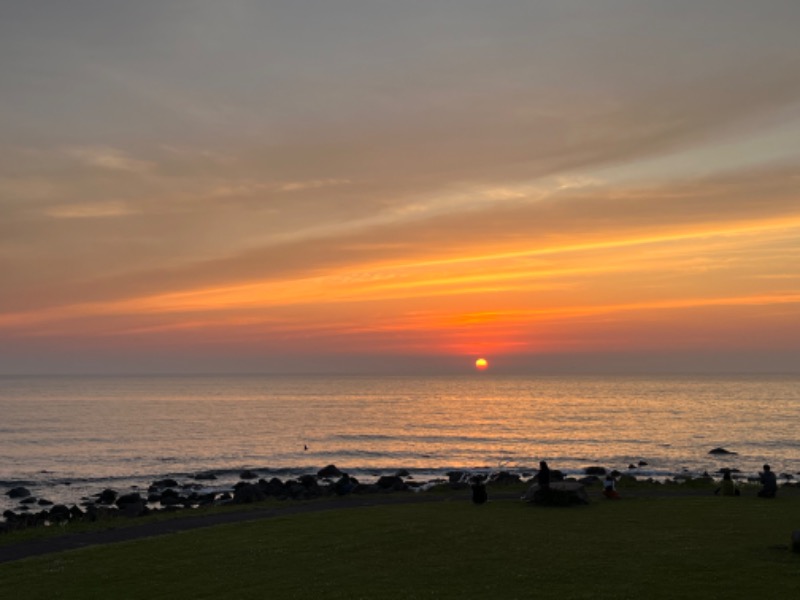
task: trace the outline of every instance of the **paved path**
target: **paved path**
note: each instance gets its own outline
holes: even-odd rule
[[[403,504],[452,500],[469,501],[468,491],[458,495],[442,494],[417,494],[405,493],[342,497],[309,501],[288,501],[284,504],[242,511],[235,508],[217,513],[146,522],[139,524],[111,529],[54,536],[43,539],[26,541],[15,544],[0,545],[0,564],[30,557],[99,545],[128,541],[180,532],[204,527],[264,519],[304,513],[382,505]]]

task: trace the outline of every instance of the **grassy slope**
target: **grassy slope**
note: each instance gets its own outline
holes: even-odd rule
[[[706,495],[642,496],[615,502],[598,500],[583,508],[540,508],[512,500],[493,501],[477,508],[462,497],[432,504],[388,506],[307,514],[204,529],[141,541],[70,552],[0,565],[1,588],[23,598],[311,598],[564,598],[689,598],[792,597],[800,587],[800,556],[787,550],[790,532],[800,527],[800,498],[795,494],[767,502],[753,497],[721,498]]]

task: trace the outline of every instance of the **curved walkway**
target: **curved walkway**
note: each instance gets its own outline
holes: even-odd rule
[[[136,540],[149,537],[164,535],[205,527],[264,519],[305,513],[382,505],[405,504],[451,500],[469,501],[468,496],[461,495],[417,494],[398,493],[362,496],[352,496],[306,501],[289,501],[283,505],[252,509],[244,511],[235,508],[217,513],[162,520],[103,530],[68,534],[4,545],[0,545],[0,564],[36,556],[99,545]]]

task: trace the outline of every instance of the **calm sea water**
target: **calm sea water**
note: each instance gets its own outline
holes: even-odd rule
[[[570,474],[595,465],[627,471],[630,464],[649,463],[630,472],[645,476],[665,477],[686,471],[693,473],[712,472],[726,465],[754,475],[766,461],[779,473],[800,472],[800,377],[518,377],[485,373],[462,377],[307,377],[257,376],[127,377],[0,377],[0,508],[16,507],[4,492],[16,485],[28,486],[36,496],[69,504],[109,486],[122,491],[132,486],[147,487],[154,479],[170,476],[185,480],[200,472],[215,472],[218,486],[228,486],[245,467],[265,476],[287,478],[333,464],[365,480],[404,467],[417,479],[440,477],[452,469],[533,473],[541,459]],[[738,454],[719,457],[707,453],[718,445]]]

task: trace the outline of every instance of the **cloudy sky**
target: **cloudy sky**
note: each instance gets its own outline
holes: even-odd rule
[[[798,371],[800,362],[800,4],[794,0],[491,0],[172,0],[7,0],[0,5],[0,373],[185,372],[454,372],[484,355],[496,371]]]

